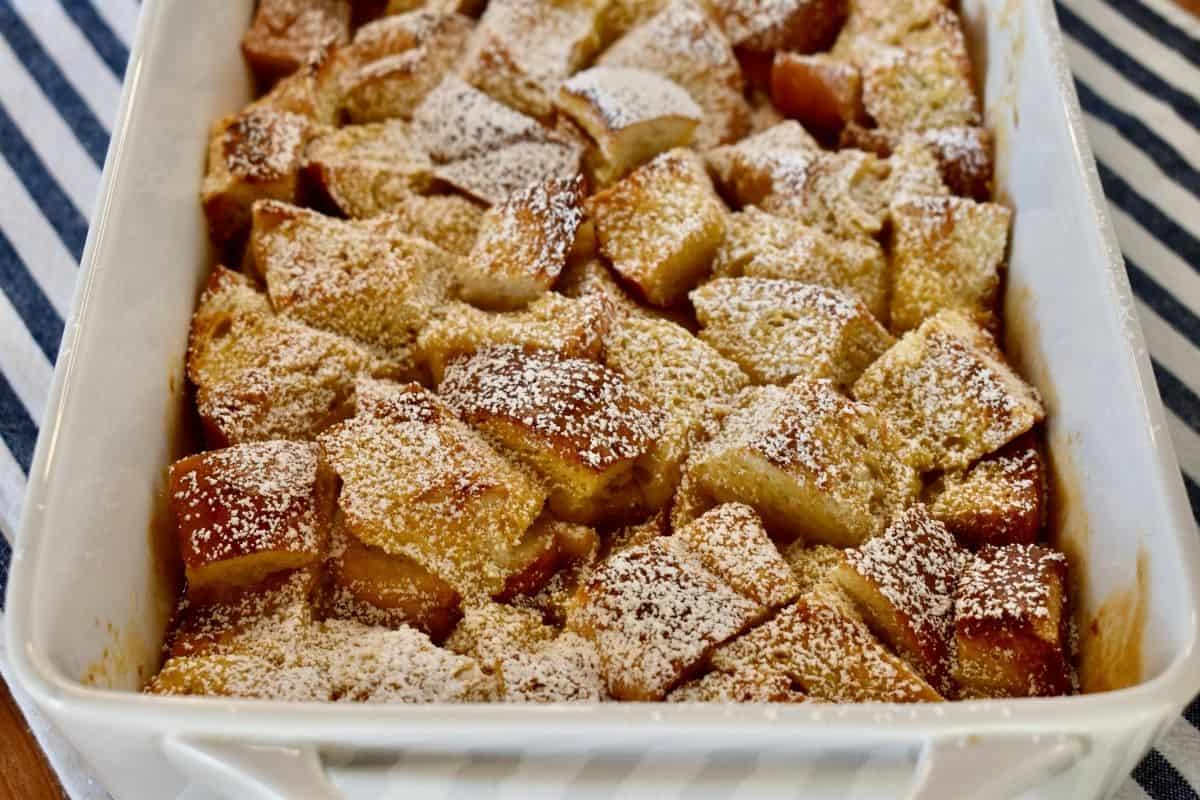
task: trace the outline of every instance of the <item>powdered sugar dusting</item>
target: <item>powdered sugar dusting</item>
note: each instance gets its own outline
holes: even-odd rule
[[[672,81],[657,74],[637,68],[602,66],[580,72],[563,83],[562,91],[585,100],[600,116],[610,130],[618,130],[666,116],[677,116],[700,121],[704,114],[687,91]]]

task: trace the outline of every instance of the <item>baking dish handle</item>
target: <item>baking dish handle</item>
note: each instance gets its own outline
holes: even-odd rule
[[[1086,743],[1078,737],[1010,736],[935,738],[926,739],[917,762],[908,800],[1008,800],[1070,768],[1086,753]],[[316,746],[253,745],[216,740],[198,740],[168,735],[163,741],[164,753],[171,764],[191,780],[236,800],[348,800],[330,781]],[[646,798],[662,797],[663,785],[657,782],[646,786]],[[623,797],[639,797],[638,786],[626,783],[621,786]],[[395,772],[381,769],[377,781],[394,780]]]

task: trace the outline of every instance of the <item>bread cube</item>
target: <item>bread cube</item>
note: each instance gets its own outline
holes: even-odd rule
[[[255,266],[264,277],[272,304],[280,313],[325,330],[345,335],[386,355],[395,354],[402,358],[411,349],[417,334],[447,297],[448,286],[458,268],[458,258],[422,239],[405,234],[403,221],[384,215],[360,221],[343,221],[283,203],[260,203],[255,206],[250,248]]]
[[[246,109],[267,109],[283,113],[293,113],[304,117],[320,125],[336,125],[339,121],[339,101],[338,76],[344,60],[336,49],[327,49],[318,57],[302,65],[292,73],[282,78],[266,93],[250,104]]]
[[[913,471],[895,454],[899,444],[891,430],[872,407],[843,398],[829,381],[796,380],[787,387],[763,387],[745,407],[737,409],[726,420],[720,434],[697,451],[693,468],[702,487],[719,502],[742,502],[756,509],[775,535],[785,540],[800,537],[809,542],[851,547],[880,532],[886,520],[913,500],[920,485]]]
[[[914,328],[931,315],[943,309],[954,309],[988,327],[995,324],[995,306],[1012,214],[1008,208],[995,203],[980,203],[959,197],[902,197],[893,204],[891,212],[893,222],[892,247],[893,291],[891,306],[891,322],[894,330],[903,331]]]
[[[556,516],[572,522],[589,523],[628,513],[633,505],[631,480],[635,460],[643,455],[662,430],[662,418],[645,397],[616,373],[592,361],[563,357],[549,350],[527,350],[508,344],[481,350],[469,358],[450,363],[438,391],[463,419],[541,475],[550,487],[549,506]]]
[[[397,118],[386,122],[346,126],[315,137],[308,145],[305,168],[308,177],[318,184],[339,210],[351,218],[365,218],[387,211],[413,193],[423,193],[430,189],[433,179],[433,163],[415,142],[407,123]]]
[[[441,165],[435,168],[435,177],[464,194],[488,205],[500,203],[533,184],[548,182],[552,180],[571,181],[581,174],[582,152],[575,146],[551,141],[547,142],[522,142],[491,152]]]
[[[852,389],[854,397],[877,408],[905,443],[906,457],[919,471],[963,469],[982,456],[995,451],[1045,418],[1038,392],[1022,380],[1005,361],[992,336],[955,311],[944,311],[926,320],[916,331],[909,332],[864,372]]]
[[[795,379],[830,379],[840,390],[849,388],[865,368],[893,344],[893,338],[860,300],[832,289],[781,279],[751,278],[717,278],[689,294],[701,325],[700,337],[725,356],[738,364],[755,383],[787,384]]]
[[[808,129],[831,133],[837,132],[846,124],[863,118],[861,74],[854,65],[825,54],[806,55],[789,52],[779,52],[775,57],[771,73],[771,99],[783,114],[799,121]]]
[[[943,474],[933,486],[934,498],[930,505],[930,512],[964,543],[974,546],[983,545],[1032,544],[1038,539],[1047,515],[1046,466],[1034,433],[1028,433],[1016,439],[996,452],[981,459],[967,470],[957,470]]]
[[[349,40],[351,9],[349,0],[262,0],[258,5],[250,27],[242,38],[242,52],[261,84],[268,84],[295,71],[331,46],[343,44]]]
[[[215,123],[210,134],[207,171],[201,188],[201,199],[212,239],[219,246],[227,244],[243,233],[250,222],[252,203],[263,198],[296,201],[299,175],[307,142],[313,131],[311,120],[299,115],[266,108],[251,108],[237,115],[222,118]]]
[[[715,277],[748,277],[792,280],[837,290],[860,300],[875,317],[885,321],[888,313],[888,267],[882,246],[868,237],[838,238],[818,228],[749,207],[728,216],[725,237],[715,255],[712,270]]]
[[[702,110],[683,87],[657,73],[637,68],[618,66],[597,66],[574,75],[562,84],[555,98],[555,105],[596,142],[595,153],[589,153],[589,169],[597,185],[608,186],[660,153],[689,143],[703,116]]]
[[[724,234],[724,209],[697,157],[685,150],[673,150],[659,156],[612,187],[590,198],[586,207],[595,224],[599,250],[623,278],[634,286],[646,301],[657,306],[669,306],[682,301],[706,272]]]
[[[244,442],[275,439],[310,439],[323,428],[347,416],[356,376],[372,368],[373,358],[349,339],[310,328],[299,322],[275,315],[266,296],[256,291],[245,276],[218,266],[211,276],[192,319],[187,358],[187,376],[196,388],[196,406],[209,448],[219,448]]]
[[[994,168],[994,137],[990,129],[974,126],[952,126],[921,131],[897,131],[879,128],[865,128],[852,123],[843,129],[840,139],[841,147],[853,147],[870,151],[881,157],[888,157],[903,139],[915,140],[932,152],[938,163],[942,180],[952,193],[984,202],[991,197]]]
[[[795,580],[801,593],[808,593],[831,578],[832,573],[843,561],[842,550],[834,546],[822,544],[810,545],[801,539],[797,539],[781,550],[781,554],[791,569]]]
[[[943,697],[906,663],[884,648],[845,600],[834,592],[826,590],[809,593],[782,609],[774,618],[715,650],[710,659],[714,672],[762,684],[768,676],[786,677],[790,700],[802,694],[815,701],[832,702],[877,702],[900,703],[939,701]]]
[[[352,121],[359,123],[375,122],[394,117],[410,118],[424,97],[437,86],[457,61],[474,24],[470,19],[459,14],[420,10],[386,17],[359,28],[345,53],[346,65],[339,77],[342,108]]]
[[[703,111],[703,117],[694,134],[693,145],[700,151],[739,140],[750,131],[750,108],[743,94],[744,87],[740,67],[732,48],[720,29],[696,0],[672,0],[661,11],[631,30],[604,52],[596,62],[602,66],[639,68],[659,74],[684,88]]]
[[[518,143],[555,141],[555,137],[536,120],[500,102],[451,73],[424,98],[413,114],[413,132],[420,144],[437,163],[447,163],[480,156]]]
[[[706,569],[726,582],[738,593],[768,607],[782,606],[798,597],[800,590],[790,568],[768,536],[759,517],[751,507],[738,503],[725,503],[707,511],[690,524],[674,531],[673,538],[690,549]]]
[[[490,209],[484,217],[477,240],[459,275],[459,295],[476,306],[499,309],[522,308],[551,288],[565,265],[583,216],[580,205],[583,193],[582,176],[577,176],[573,181],[552,180],[542,184],[533,184]]]
[[[406,555],[453,587],[465,600],[500,592],[512,571],[512,555],[542,507],[546,493],[526,472],[510,464],[461,421],[440,399],[415,384],[399,385],[360,380],[356,416],[322,433],[319,439],[330,462],[344,483],[339,502],[350,534],[393,555]]]
[[[782,50],[808,53],[827,49],[833,42],[846,17],[849,3],[845,0],[784,0],[767,4],[759,3],[748,3],[743,0],[704,0],[728,38],[736,46],[759,52]]]
[[[216,655],[170,657],[143,690],[149,694],[172,696],[219,696],[293,701],[332,701],[325,676],[313,667],[279,667],[264,659],[251,655],[219,654]]]
[[[511,571],[502,590],[494,595],[495,600],[506,602],[523,595],[532,595],[540,591],[559,567],[560,559],[559,546],[560,528],[573,529],[580,526],[560,522],[547,514],[542,514],[525,533],[521,541],[511,553],[505,566]]]
[[[552,102],[561,82],[586,65],[602,45],[603,13],[608,3],[604,0],[495,0],[489,3],[456,70],[461,77],[503,103],[538,119],[547,120],[553,113]]]
[[[907,134],[892,148],[888,161],[891,170],[887,180],[885,192],[894,208],[903,203],[909,198],[918,198],[950,195],[949,189],[942,180],[941,166],[933,148],[926,144],[919,135]]]
[[[833,49],[834,55],[854,62],[880,45],[918,44],[936,41],[937,35],[945,35],[935,30],[935,23],[948,6],[946,0],[854,0],[852,7]]]
[[[1071,671],[1066,652],[1068,617],[1066,610],[1067,560],[1062,553],[1034,545],[1012,545],[1003,547],[984,546],[967,562],[960,578],[955,599],[956,678],[967,696],[1002,697],[1051,696],[1070,692]]]
[[[605,341],[605,361],[609,367],[619,372],[665,414],[663,431],[639,462],[639,481],[646,508],[661,509],[670,499],[678,482],[681,465],[689,450],[705,407],[711,400],[732,394],[748,384],[748,378],[737,365],[680,326],[666,320],[656,320],[641,316],[631,316],[615,322]]]
[[[169,498],[188,587],[255,585],[271,573],[309,566],[321,560],[327,550],[335,490],[333,478],[321,461],[319,449],[311,443],[272,441],[241,445],[191,456],[171,464]]]
[[[700,667],[709,650],[747,628],[767,611],[766,607],[740,594],[706,568],[688,546],[673,537],[659,537],[648,543],[615,551],[593,571],[579,591],[567,618],[569,629],[595,642],[600,654],[601,666],[609,694],[620,700],[658,700]]]
[[[929,41],[914,42],[906,39],[897,47],[877,47],[861,58],[863,104],[866,111],[880,127],[901,130],[924,130],[953,126],[978,126],[981,121],[980,103],[972,84],[971,66],[960,21],[954,11],[943,9],[935,15],[926,35],[932,37]]]
[[[466,257],[470,253],[482,224],[484,210],[475,202],[456,195],[421,195],[408,193],[396,196],[386,209],[379,210],[387,215],[390,228],[398,232],[425,239],[444,250],[457,256]]]
[[[727,673],[718,671],[710,672],[671,691],[665,699],[669,702],[738,703],[797,703],[806,701],[806,695],[796,687],[787,675],[767,669],[747,669],[743,672]]]
[[[427,634],[435,641],[442,641],[455,626],[461,614],[459,593],[410,557],[390,554],[379,548],[367,545],[345,531],[344,522],[335,528],[330,560],[327,567],[330,585],[326,602],[328,615],[339,618],[354,619],[369,625],[381,625],[392,628],[409,625]]]
[[[553,640],[532,651],[517,651],[501,662],[497,670],[500,696],[506,702],[536,703],[599,702],[608,696],[601,673],[600,657],[595,644],[572,632],[565,632]]]
[[[604,42],[614,42],[635,28],[644,23],[659,13],[669,4],[670,0],[611,0],[604,11],[602,25]]]
[[[964,553],[944,525],[932,518],[924,506],[916,505],[892,520],[882,535],[870,539],[857,547],[843,551],[842,562],[831,575],[852,600],[872,630],[912,664],[928,682],[945,695],[952,691],[951,670],[955,590]]]
[[[757,205],[775,193],[801,189],[803,177],[812,161],[820,151],[820,145],[797,121],[780,121],[776,125],[734,144],[716,148],[707,152],[705,156],[707,165],[722,195],[736,206]]]
[[[613,270],[596,257],[583,260],[570,259],[554,289],[569,297],[579,299],[588,298],[606,303],[612,321],[629,316],[636,316],[648,319],[670,321],[690,331],[695,328],[695,321],[686,307],[678,306],[664,309],[651,306],[639,300],[618,280]],[[580,230],[590,226],[590,222],[586,221]]]
[[[460,621],[445,642],[445,647],[451,651],[477,660],[485,671],[493,672],[504,659],[517,652],[529,652],[555,639],[557,631],[545,623],[536,611],[492,602],[481,602],[467,606]]]
[[[609,327],[609,305],[601,298],[570,299],[555,293],[546,293],[519,312],[487,312],[461,302],[452,302],[418,336],[418,350],[421,363],[429,372],[435,385],[441,383],[447,365],[456,358],[469,355],[490,345],[511,344],[530,349],[547,349],[569,358],[598,359]]]

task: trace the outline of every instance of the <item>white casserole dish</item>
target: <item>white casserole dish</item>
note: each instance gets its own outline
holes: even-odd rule
[[[417,798],[449,773],[464,786],[552,796],[617,779],[621,796],[657,794],[694,778],[692,794],[786,786],[807,796],[902,797],[910,788],[922,798],[1004,797],[1089,798],[1108,796],[1200,686],[1200,552],[1120,259],[1083,129],[1050,0],[962,0],[991,125],[998,135],[998,194],[1016,210],[1004,309],[1010,354],[1048,401],[1050,447],[1059,475],[1058,530],[1076,568],[1078,615],[1085,632],[1084,681],[1090,686],[1133,686],[1079,697],[921,706],[686,707],[648,704],[585,707],[353,706],[145,696],[134,692],[155,668],[170,602],[151,532],[162,528],[164,467],[175,457],[185,392],[182,371],[189,315],[212,258],[197,198],[209,122],[245,102],[251,87],[237,49],[253,0],[226,0],[219,15],[209,3],[146,0],[96,213],[33,467],[7,598],[8,647],[18,679],[82,751],[117,800],[176,797],[192,779],[238,797],[331,797],[334,788],[319,775],[332,759],[337,787],[356,797],[382,797],[384,780]],[[492,754],[469,769],[451,757]],[[407,752],[401,767],[385,768],[401,750]]]

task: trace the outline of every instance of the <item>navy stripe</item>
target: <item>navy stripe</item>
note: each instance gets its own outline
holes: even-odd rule
[[[68,251],[72,254],[76,262],[80,260],[86,238],[88,225],[85,217],[59,185],[7,112],[4,106],[0,103],[0,153],[17,175],[29,195],[55,230]]]
[[[4,232],[0,230],[0,286],[14,307],[37,344],[49,361],[53,364],[59,347],[64,323],[40,287],[34,280]]]
[[[1057,0],[1055,4],[1062,27],[1071,37],[1092,51],[1111,67],[1152,97],[1161,99],[1173,108],[1186,124],[1194,126],[1200,125],[1200,102],[1159,77],[1112,43],[1063,4]]]
[[[1200,40],[1175,25],[1141,2],[1130,0],[1104,0],[1108,5],[1119,12],[1136,25],[1142,28],[1156,39],[1158,43],[1173,49],[1193,64],[1200,66]]]
[[[0,535],[0,612],[4,609],[7,582],[11,559],[11,549],[6,540]]]
[[[1187,783],[1181,774],[1156,750],[1152,750],[1134,770],[1131,777],[1155,800],[1200,800],[1196,793]]]
[[[1184,718],[1196,728],[1200,730],[1200,697],[1196,697],[1185,709],[1183,713]]]
[[[1151,362],[1164,403],[1182,420],[1194,430],[1200,431],[1200,399],[1178,378],[1168,369],[1152,357]]]
[[[103,165],[109,137],[108,133],[78,92],[69,82],[56,63],[46,52],[33,33],[11,6],[10,0],[0,0],[0,32],[20,61],[58,111],[98,167]]]
[[[1164,289],[1126,255],[1125,261],[1131,286],[1135,294],[1169,324],[1198,348],[1200,348],[1200,319],[1185,305]]]
[[[0,371],[0,435],[23,472],[28,474],[31,464],[33,451],[37,433],[36,427],[28,412],[15,393],[4,374]]]
[[[1200,525],[1200,485],[1198,485],[1185,473],[1181,471],[1186,493],[1188,497],[1194,517],[1198,525]],[[1199,729],[1200,727],[1200,708],[1196,708],[1196,717],[1188,717]]]
[[[1138,192],[1127,182],[1110,169],[1103,161],[1097,159],[1098,172],[1106,195],[1113,202],[1133,217],[1151,234],[1193,268],[1200,271],[1200,241]]]
[[[122,80],[129,55],[129,50],[97,11],[90,0],[60,0],[60,5],[89,42],[117,79]]]
[[[1153,161],[1167,177],[1185,188],[1194,196],[1200,199],[1200,172],[1177,150],[1154,132],[1137,118],[1110,104],[1094,91],[1082,79],[1076,78],[1076,89],[1083,109],[1115,127],[1125,138]]]

